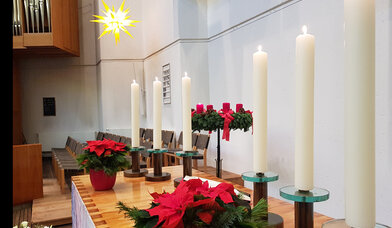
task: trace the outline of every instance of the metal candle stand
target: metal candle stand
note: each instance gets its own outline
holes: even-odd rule
[[[124,176],[127,177],[141,177],[148,173],[148,170],[144,169],[140,169],[140,151],[146,150],[145,149],[145,147],[132,147],[131,150],[132,166],[132,168],[124,171]]]
[[[196,151],[185,151],[183,152],[176,152],[176,156],[182,157],[183,159],[183,177],[179,177],[175,179],[174,180],[174,187],[177,187],[180,183],[182,179],[186,176],[192,176],[192,156],[198,155],[198,152]]]
[[[222,178],[222,160],[220,154],[221,156],[220,151],[220,130],[218,127],[217,132],[217,159],[215,159],[216,163],[216,177],[221,178]]]
[[[271,172],[261,173],[257,173],[250,171],[251,172],[246,172],[242,174],[242,179],[245,181],[253,182],[253,190],[252,203],[254,207],[262,198],[266,201],[268,206],[268,182],[270,182],[278,180],[278,174]],[[267,218],[268,226],[266,227],[270,227],[283,228],[283,218],[279,215],[272,213],[268,212]]]
[[[314,218],[313,203],[316,202],[320,202],[325,201],[329,199],[329,191],[324,189],[318,188],[314,188],[308,191],[303,191],[298,189],[294,186],[288,186],[280,188],[280,196],[284,198],[289,200],[294,201],[295,217],[295,228],[314,228],[314,221],[313,216]]]
[[[152,154],[153,164],[154,173],[149,173],[145,175],[145,180],[148,181],[155,181],[155,182],[159,181],[163,181],[171,179],[171,174],[166,172],[162,172],[162,160],[163,160],[162,156],[164,152],[168,152],[168,150],[166,149],[151,149],[147,151],[151,154]]]

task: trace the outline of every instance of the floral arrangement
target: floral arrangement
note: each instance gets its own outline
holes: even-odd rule
[[[102,140],[92,141],[87,141],[88,146],[84,148],[84,153],[78,156],[77,159],[78,163],[81,168],[84,168],[88,171],[93,168],[96,171],[103,170],[107,175],[111,176],[116,174],[116,172],[129,167],[130,165],[129,161],[125,157],[128,151],[130,151],[130,147],[123,143],[116,142],[107,138]]]
[[[30,228],[29,223],[26,221],[24,221],[20,223],[19,227],[22,228]],[[52,225],[48,226],[40,225],[34,225],[34,228],[52,228]],[[13,226],[13,228],[18,228],[18,225],[14,225],[16,226]]]
[[[223,130],[222,139],[229,141],[230,130],[237,130],[248,131],[252,125],[253,121],[252,112],[243,108],[241,108],[236,112],[230,109],[226,110],[222,109],[218,111],[213,109],[209,109],[197,112],[198,111],[192,111],[192,127],[193,131],[198,131],[205,130],[210,132],[219,129]]]
[[[266,201],[262,199],[252,210],[249,202],[241,199],[235,194],[233,184],[221,183],[215,187],[209,187],[208,181],[203,182],[199,179],[189,179],[191,180],[181,182],[172,194],[164,192],[161,194],[155,192],[150,194],[154,198],[149,209],[141,210],[135,207],[131,208],[127,207],[122,201],[118,202],[118,208],[129,218],[135,221],[134,227],[139,228],[151,228],[160,227],[164,228],[201,227],[218,227],[223,228],[240,227],[266,227],[267,205]]]

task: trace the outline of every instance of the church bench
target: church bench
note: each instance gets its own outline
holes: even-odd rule
[[[65,187],[67,182],[69,182],[70,178],[66,178],[74,175],[83,174],[86,172],[82,169],[80,169],[77,163],[76,158],[77,155],[83,152],[85,145],[71,137],[68,137],[67,139],[65,148],[52,148],[52,164],[54,172],[61,189],[61,193],[65,193]]]

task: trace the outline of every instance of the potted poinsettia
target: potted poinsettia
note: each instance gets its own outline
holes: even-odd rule
[[[90,179],[91,183],[95,190],[106,190],[110,189],[114,186],[116,179],[116,173],[122,169],[127,169],[130,165],[129,161],[125,157],[128,151],[130,151],[130,147],[123,143],[116,142],[107,138],[102,140],[92,141],[87,141],[88,146],[84,148],[84,153],[78,156],[77,159],[80,168],[85,169],[90,173]]]

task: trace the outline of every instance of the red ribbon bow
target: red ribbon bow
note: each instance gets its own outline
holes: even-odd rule
[[[224,118],[224,125],[222,139],[226,139],[226,141],[229,141],[230,136],[230,132],[229,125],[232,120],[235,118],[230,115],[234,113],[231,109],[225,113],[222,109],[218,112],[221,117]]]

